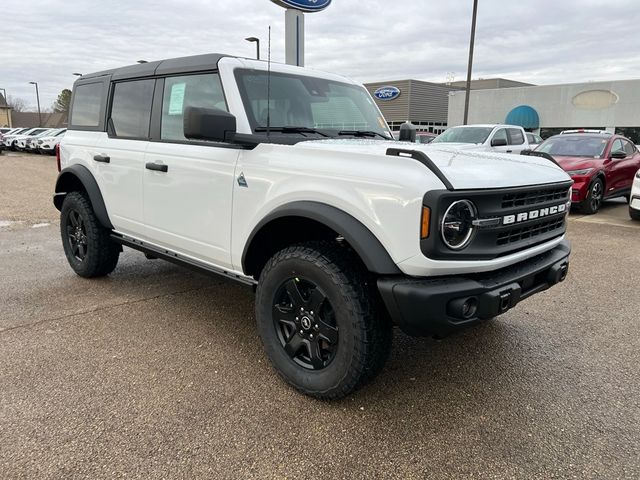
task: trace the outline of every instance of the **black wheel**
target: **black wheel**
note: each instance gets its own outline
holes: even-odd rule
[[[640,210],[636,210],[629,207],[629,215],[631,219],[635,220],[640,221]]]
[[[580,205],[580,209],[582,213],[587,214],[595,214],[599,209],[602,203],[604,195],[604,184],[601,178],[595,178],[591,184],[587,196]]]
[[[392,338],[392,325],[380,311],[375,283],[350,250],[336,242],[312,242],[307,244],[290,247],[279,252],[270,259],[261,273],[256,296],[256,314],[259,332],[266,351],[274,367],[287,382],[303,393],[322,399],[337,399],[345,396],[379,373],[389,354]]]
[[[120,251],[120,246],[109,239],[109,230],[101,226],[94,213],[91,204],[84,194],[77,192],[71,192],[66,196],[62,206],[60,224],[63,247],[68,261],[73,270],[80,276],[89,278],[103,276],[112,272],[116,267]]]

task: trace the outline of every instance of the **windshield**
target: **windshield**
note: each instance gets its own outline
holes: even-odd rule
[[[563,135],[552,137],[543,142],[540,146],[536,148],[536,151],[542,151],[551,155],[581,157],[601,158],[609,139],[600,137],[590,136],[569,136]]]
[[[268,112],[270,119],[270,127],[299,127],[322,130],[324,133],[336,135],[341,131],[366,131],[391,138],[387,125],[368,93],[363,87],[320,78],[271,72],[269,102],[267,100],[267,72],[262,71],[239,69],[236,73],[238,84],[251,127],[254,131],[266,127]]]
[[[464,143],[481,144],[485,142],[493,129],[493,127],[454,127],[449,129],[434,139],[432,143]]]

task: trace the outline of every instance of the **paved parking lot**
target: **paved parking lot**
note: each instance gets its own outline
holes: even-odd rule
[[[115,272],[105,279],[85,280],[76,276],[66,264],[59,239],[56,211],[50,202],[56,172],[53,157],[0,155],[0,478],[402,478],[552,478],[635,479],[640,477],[640,298],[638,291],[640,264],[640,224],[629,222],[624,203],[610,201],[596,217],[571,216],[569,235],[574,247],[569,277],[562,285],[528,300],[500,318],[441,341],[411,338],[397,332],[390,361],[380,378],[343,401],[325,404],[295,393],[278,379],[263,355],[254,322],[252,290],[222,279],[205,277],[161,261],[149,261],[137,252],[125,251]]]

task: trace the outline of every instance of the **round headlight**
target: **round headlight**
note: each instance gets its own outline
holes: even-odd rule
[[[460,250],[468,245],[475,230],[473,223],[477,216],[474,204],[467,200],[458,200],[450,205],[444,214],[441,225],[441,232],[444,243],[450,248],[454,250]]]

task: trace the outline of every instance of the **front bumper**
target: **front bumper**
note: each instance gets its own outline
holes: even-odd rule
[[[506,268],[492,272],[466,275],[428,278],[398,277],[381,277],[378,281],[378,287],[385,304],[393,321],[406,333],[414,336],[445,335],[465,326],[502,314],[524,299],[534,294],[547,289],[565,279],[568,270],[570,250],[570,242],[564,241],[555,248],[532,258]]]

